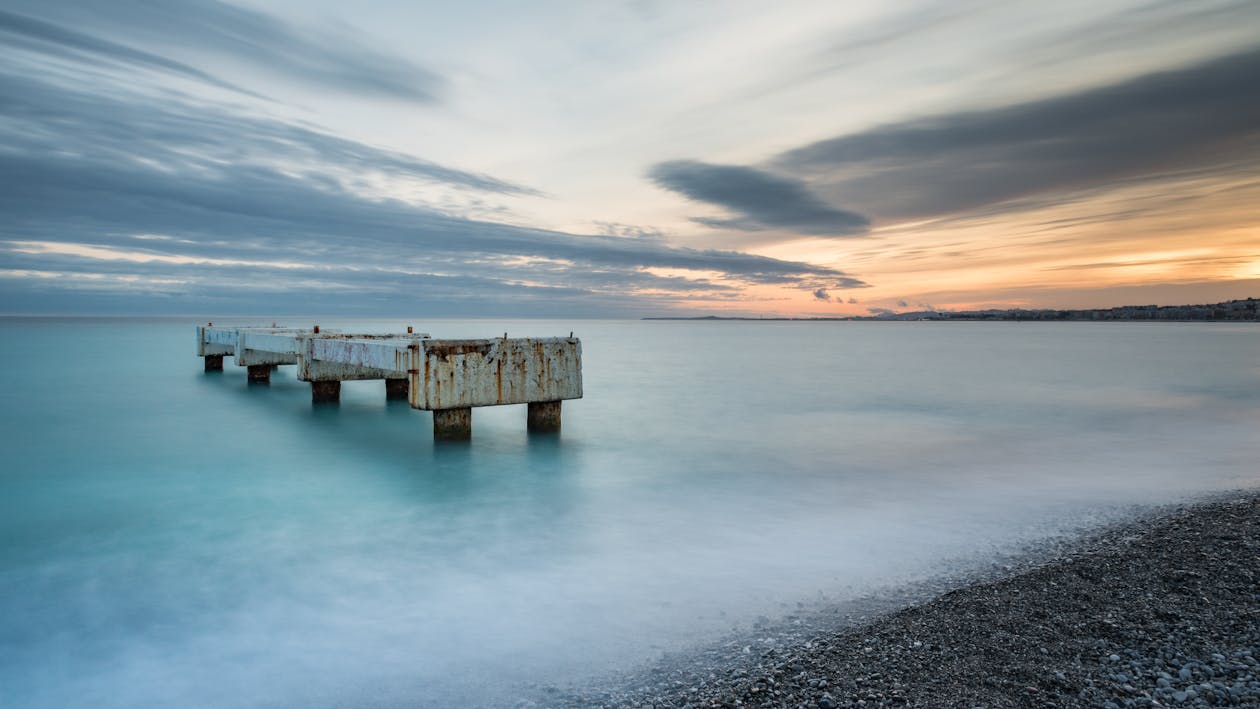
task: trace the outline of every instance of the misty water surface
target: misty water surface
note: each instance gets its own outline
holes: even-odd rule
[[[193,321],[0,319],[3,471],[0,475],[0,687],[11,706],[437,706],[510,700],[529,682],[563,684],[636,665],[791,611],[798,602],[841,602],[880,587],[968,568],[1026,543],[1112,518],[1130,505],[1166,502],[1260,482],[1260,326],[1219,324],[462,321],[320,322],[324,326],[380,330],[412,324],[437,336],[560,335],[575,330],[584,345],[586,399],[565,404],[561,437],[527,437],[522,406],[475,410],[471,445],[434,445],[429,414],[385,402],[382,382],[346,383],[340,407],[311,408],[308,388],[283,367],[267,387],[248,387],[243,368],[205,375],[194,353]]]

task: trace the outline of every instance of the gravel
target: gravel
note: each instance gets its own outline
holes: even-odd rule
[[[1170,508],[1026,559],[1012,575],[935,594],[905,609],[907,600],[924,594],[924,589],[907,590],[903,597],[888,596],[868,606],[865,621],[833,614],[763,626],[749,636],[667,659],[640,673],[566,691],[553,687],[518,704],[522,707],[951,707],[1103,707],[1260,707],[1260,494],[1239,491],[1207,502]]]

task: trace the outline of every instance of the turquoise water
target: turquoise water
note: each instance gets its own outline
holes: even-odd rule
[[[385,401],[381,382],[346,383],[340,407],[311,408],[308,387],[282,367],[268,387],[248,387],[243,368],[207,375],[195,355],[192,320],[0,320],[0,425],[4,442],[0,512],[0,703],[22,707],[259,706],[440,706],[509,701],[530,684],[562,684],[626,668],[750,625],[758,616],[781,617],[800,602],[841,601],[884,586],[969,568],[1023,544],[1106,520],[1133,504],[1155,504],[1260,482],[1260,326],[1215,324],[472,321],[321,322],[326,327],[384,330],[410,324],[439,336],[576,334],[583,339],[586,399],[565,403],[561,437],[527,437],[522,406],[476,410],[470,445],[433,445],[429,414]]]

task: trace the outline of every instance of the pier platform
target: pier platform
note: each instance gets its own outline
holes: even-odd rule
[[[203,358],[205,372],[222,370],[224,357],[232,356],[238,366],[246,367],[251,384],[269,384],[271,371],[281,365],[297,365],[297,379],[311,383],[312,404],[338,403],[342,381],[384,380],[387,399],[406,399],[412,408],[433,412],[433,434],[437,439],[465,439],[471,437],[473,407],[527,404],[527,429],[536,432],[558,432],[561,425],[561,401],[582,398],[581,343],[576,337],[464,339],[436,339],[407,327],[407,333],[389,334],[346,333],[313,328],[215,326],[211,323],[197,328],[197,355]]]

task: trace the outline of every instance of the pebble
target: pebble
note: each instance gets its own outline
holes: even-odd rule
[[[558,708],[650,706],[733,707],[782,706],[833,709],[856,707],[1093,707],[1112,708],[1185,706],[1260,707],[1260,682],[1256,656],[1260,651],[1260,622],[1242,622],[1260,603],[1254,552],[1260,545],[1260,494],[1236,493],[1232,500],[1180,508],[1075,542],[1073,546],[1019,563],[1013,576],[971,585],[959,584],[934,591],[932,600],[900,610],[849,609],[815,617],[798,610],[790,621],[762,620],[753,634],[731,637],[724,645],[698,650],[694,660],[678,655],[643,674],[559,698],[548,696],[539,705]],[[1223,535],[1233,540],[1226,547],[1212,541]]]

